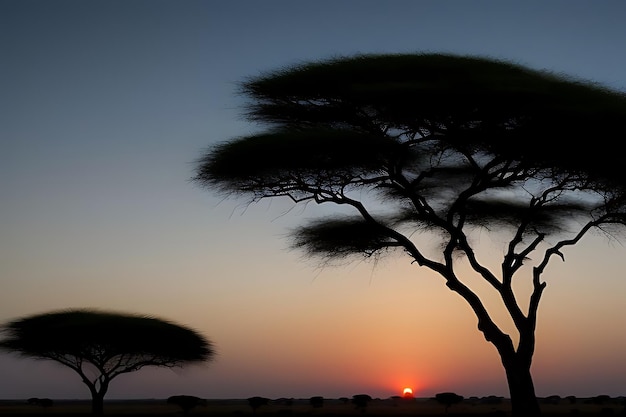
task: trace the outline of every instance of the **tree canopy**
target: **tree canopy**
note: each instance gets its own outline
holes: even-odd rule
[[[266,123],[270,130],[218,144],[199,161],[196,182],[227,195],[251,195],[254,200],[285,195],[295,201],[350,203],[346,197],[348,191],[370,189],[383,198],[408,203],[385,220],[387,225],[410,223],[428,229],[441,227],[441,217],[460,215],[464,225],[486,226],[493,223],[517,227],[520,217],[528,219],[523,232],[551,233],[561,230],[571,219],[562,213],[592,215],[596,224],[624,223],[626,208],[626,178],[621,171],[621,152],[616,152],[616,145],[626,137],[626,95],[567,77],[530,69],[512,63],[483,58],[436,54],[366,55],[290,67],[244,81],[241,92],[252,99],[245,113],[250,120]],[[373,252],[395,244],[396,236],[385,236],[374,222],[339,219],[323,220],[296,231],[295,246],[330,257]],[[429,198],[428,211],[422,199],[416,211],[414,197]],[[526,196],[542,201],[529,207]],[[511,193],[522,188],[530,189],[522,196]],[[450,196],[463,195],[462,201]]]
[[[625,95],[591,83],[565,76],[531,69],[509,62],[477,57],[436,54],[393,54],[389,55],[362,55],[289,67],[251,79],[241,85],[241,93],[252,99],[245,113],[250,120],[264,123],[273,128],[267,133],[248,137],[219,148],[219,152],[199,172],[201,178],[224,190],[233,191],[232,183],[255,175],[276,173],[294,168],[317,167],[321,157],[325,169],[343,172],[350,166],[354,173],[374,171],[397,147],[393,145],[401,136],[428,136],[451,147],[464,147],[471,151],[498,152],[514,160],[522,159],[534,166],[553,168],[559,167],[622,182],[624,177],[619,169],[620,155],[613,152],[626,135],[623,119],[626,108]],[[258,148],[263,147],[263,158],[258,158]],[[236,157],[237,161],[229,161],[229,155]],[[289,135],[289,143],[280,140]]]
[[[298,203],[334,204],[349,209],[313,220],[292,230],[292,246],[327,260],[356,256],[373,257],[400,250],[416,265],[430,269],[444,278],[447,286],[467,302],[478,319],[478,328],[498,352],[506,372],[515,416],[532,416],[540,413],[530,372],[535,345],[535,331],[539,302],[546,284],[542,277],[549,262],[555,257],[564,259],[564,249],[577,243],[592,229],[616,238],[626,222],[626,177],[622,172],[621,144],[626,138],[626,94],[587,81],[490,58],[441,54],[386,54],[352,56],[291,66],[244,80],[240,92],[248,98],[243,114],[251,121],[266,126],[264,131],[218,143],[198,160],[195,182],[228,197],[247,197],[250,202],[279,197]],[[477,292],[461,274],[460,264],[468,265],[497,293],[515,328],[517,342],[501,329],[489,314]],[[498,242],[504,242],[502,264],[495,269],[481,257],[476,231],[499,233]],[[512,284],[525,276],[532,290],[525,303]],[[429,252],[421,235],[439,239],[439,255]]]
[[[36,359],[49,359],[62,364],[77,372],[90,390],[94,403],[94,413],[98,414],[102,413],[102,401],[112,379],[122,374],[136,371],[146,366],[175,367],[211,360],[214,355],[214,349],[211,342],[192,329],[164,320],[148,316],[84,309],[51,312],[29,316],[8,322],[2,328],[3,337],[0,341],[0,349]]]

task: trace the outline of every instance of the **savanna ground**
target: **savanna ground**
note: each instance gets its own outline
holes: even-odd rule
[[[337,399],[325,399],[322,408],[313,408],[307,399],[296,399],[289,402],[274,400],[271,404],[262,406],[254,412],[245,399],[221,400],[207,400],[207,405],[194,408],[188,415],[201,415],[217,417],[274,416],[286,417],[291,416],[323,417],[344,416],[348,417],[419,416],[429,417],[440,416],[469,416],[473,417],[486,416],[510,416],[510,405],[507,399],[502,399],[500,403],[492,404],[480,399],[466,399],[461,403],[452,405],[446,410],[445,406],[432,399],[418,398],[414,399],[375,399],[363,410],[355,409],[354,405]],[[626,416],[626,407],[624,397],[610,399],[600,404],[584,398],[578,398],[573,401],[562,399],[549,404],[547,400],[542,400],[541,408],[545,416]],[[55,400],[53,405],[45,408],[36,405],[28,404],[26,400],[0,400],[0,416],[57,416],[64,415],[79,417],[90,415],[90,401]],[[152,400],[113,400],[105,401],[105,415],[136,417],[159,416],[179,416],[183,414],[179,407],[168,403],[163,399]]]

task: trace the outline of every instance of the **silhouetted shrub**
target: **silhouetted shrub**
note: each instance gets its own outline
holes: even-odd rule
[[[546,397],[543,400],[544,405],[545,404],[549,404],[556,405],[560,403],[561,397],[557,395],[553,395]]]
[[[256,396],[248,398],[248,402],[254,413],[258,410],[257,409],[264,405],[268,405],[270,400],[270,399],[258,396]]]
[[[358,395],[353,395],[352,400],[352,402],[355,406],[355,408],[363,412],[365,412],[366,409],[368,404],[372,399],[372,397],[366,394],[356,394]]]
[[[176,396],[171,396],[167,399],[167,403],[179,406],[182,410],[183,414],[186,415],[193,409],[199,405],[206,406],[207,404],[206,400],[198,397],[187,395],[174,395]]]
[[[591,400],[592,403],[595,404],[601,405],[610,402],[611,398],[609,395],[597,395],[599,396],[592,397]]]
[[[29,404],[36,405],[40,406],[44,408],[52,407],[54,403],[52,399],[46,398],[40,398],[32,397],[27,400],[28,405]]]
[[[395,396],[391,396],[390,398],[394,407],[396,407],[400,404],[402,403],[403,397],[398,395],[393,395]]]
[[[493,396],[484,397],[480,400],[481,404],[497,405],[502,403],[503,399],[503,397],[494,396],[492,395]]]
[[[314,396],[309,399],[309,401],[310,405],[314,408],[319,408],[323,407],[324,403],[324,398],[321,396]]]
[[[435,394],[436,401],[444,405],[447,413],[448,408],[453,405],[459,403],[463,401],[464,397],[451,392],[446,392],[442,393]]]

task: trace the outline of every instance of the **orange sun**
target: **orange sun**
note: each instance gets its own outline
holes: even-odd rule
[[[408,388],[404,388],[403,393],[403,397],[413,397],[413,391],[412,389],[407,387]]]

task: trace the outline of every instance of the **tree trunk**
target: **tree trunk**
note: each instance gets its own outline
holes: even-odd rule
[[[94,385],[92,390],[91,388],[92,398],[92,414],[95,416],[102,416],[104,413],[104,398],[108,389],[108,381],[101,381],[100,387],[99,391]]]
[[[532,376],[530,371],[534,349],[534,327],[526,327],[520,331],[520,342],[517,352],[515,349],[509,336],[501,332],[494,323],[486,316],[479,327],[487,340],[495,346],[500,356],[505,371],[508,384],[513,417],[541,417],[541,412],[534,388]]]
[[[541,412],[534,388],[532,377],[530,371],[530,365],[520,364],[516,358],[508,359],[503,359],[503,363],[506,373],[509,389],[513,417],[536,417],[541,416]]]
[[[97,393],[94,395],[92,395],[92,414],[98,416],[100,416],[104,414],[104,394],[102,393]]]
[[[534,386],[530,370],[535,347],[535,322],[538,302],[545,285],[536,284],[527,318],[523,316],[517,305],[510,286],[510,279],[500,290],[507,309],[519,332],[520,339],[516,350],[510,336],[502,331],[491,318],[477,295],[459,281],[450,272],[450,277],[447,282],[448,287],[459,294],[470,304],[478,319],[478,328],[483,334],[486,340],[494,345],[501,359],[506,375],[508,384],[513,417],[541,417],[541,410],[535,393]],[[513,276],[510,272],[506,276]]]
[[[88,388],[91,394],[92,400],[92,415],[103,416],[104,398],[108,390],[108,387],[111,379],[110,375],[103,373],[94,381],[90,380],[85,374],[81,366],[71,368],[80,375],[83,382]]]

